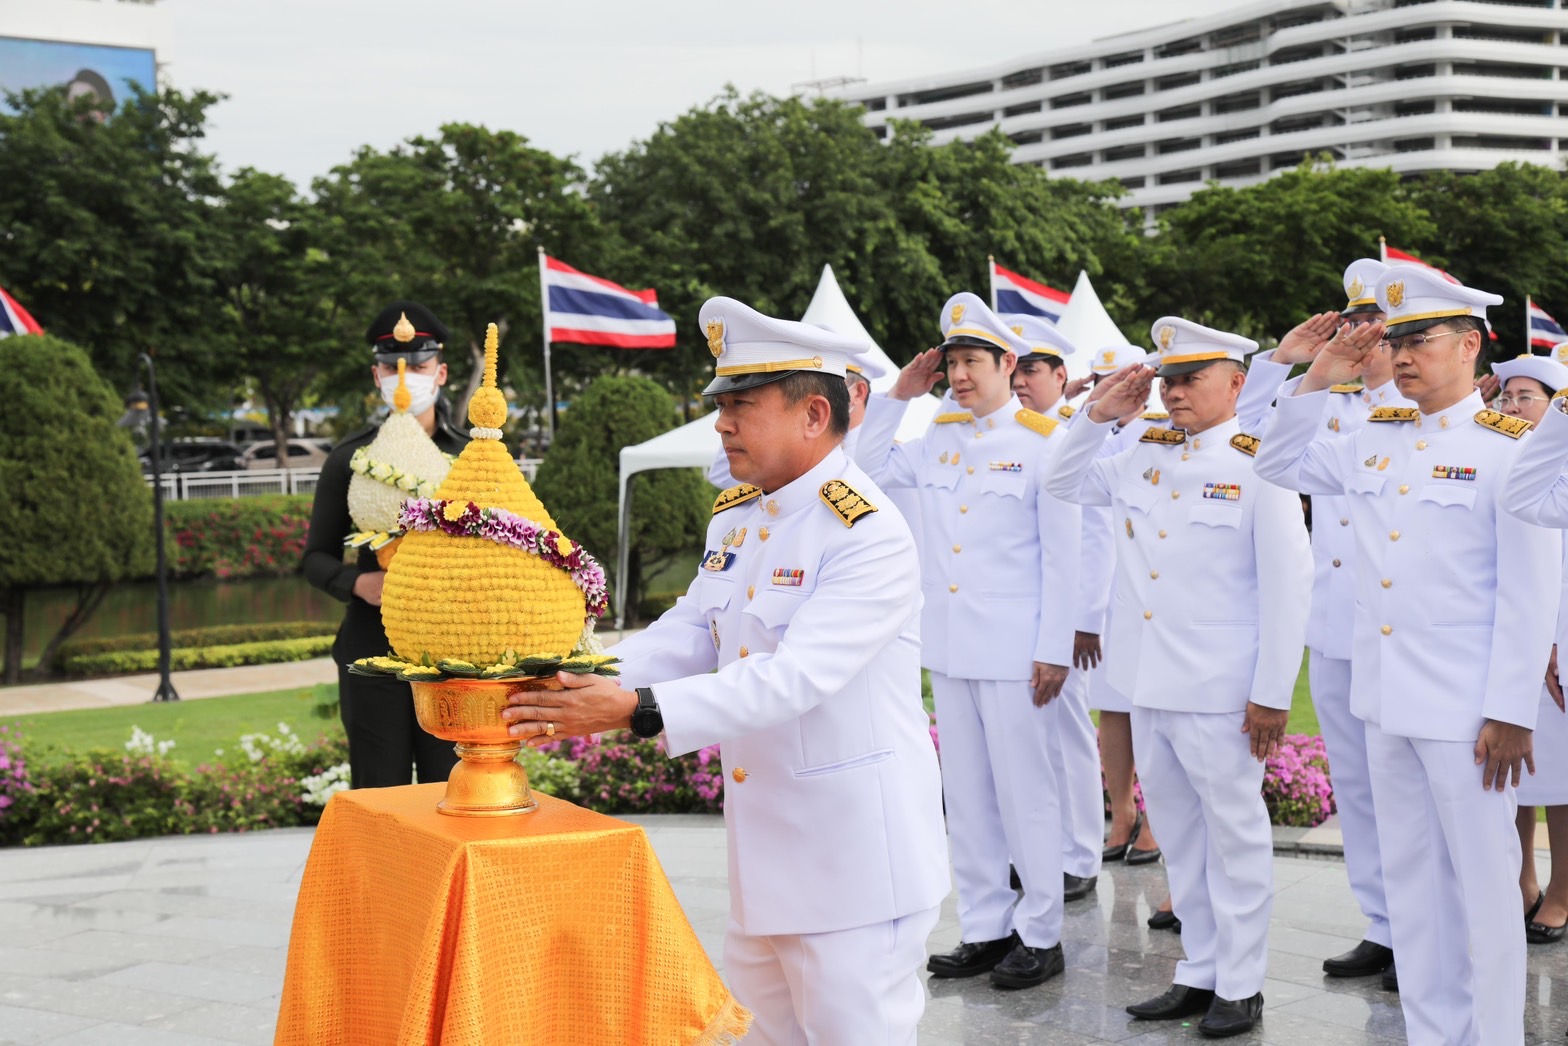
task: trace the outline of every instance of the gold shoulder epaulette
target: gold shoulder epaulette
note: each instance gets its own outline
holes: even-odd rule
[[[714,515],[758,497],[762,492],[760,488],[750,484],[741,484],[722,491],[715,500],[712,511]]]
[[[951,412],[937,415],[932,421],[936,424],[961,423],[971,422],[974,420],[971,412]]]
[[[1483,409],[1474,415],[1474,420],[1485,427],[1514,439],[1518,439],[1532,428],[1532,423],[1523,418],[1508,415],[1489,409]]]
[[[1015,419],[1019,424],[1043,436],[1050,436],[1059,423],[1035,411],[1025,408],[1016,412]]]
[[[868,514],[878,511],[876,507],[867,501],[856,491],[841,479],[827,481],[819,490],[819,497],[843,522],[846,527],[852,527],[858,519]]]
[[[1229,442],[1232,447],[1250,456],[1255,456],[1260,442],[1258,437],[1238,432]]]
[[[1342,393],[1349,394],[1360,393],[1366,391],[1364,385],[1356,384],[1337,384],[1330,387],[1329,391],[1336,393]]]
[[[1140,437],[1140,442],[1156,443],[1173,446],[1184,444],[1186,437],[1185,431],[1164,427],[1150,427],[1144,431]]]
[[[1076,409],[1070,405],[1062,405],[1057,412],[1058,416],[1065,420],[1070,419],[1076,413]]]
[[[1372,422],[1406,422],[1418,420],[1420,414],[1419,409],[1411,407],[1378,407],[1370,413],[1368,420]]]
[[[1158,411],[1149,411],[1139,416],[1141,420],[1154,421],[1169,421],[1169,416],[1168,412]]]

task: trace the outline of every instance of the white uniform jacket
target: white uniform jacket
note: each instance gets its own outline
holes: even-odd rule
[[[1329,658],[1351,660],[1355,595],[1354,573],[1355,547],[1346,498],[1336,495],[1314,495],[1312,499],[1313,523],[1311,533],[1314,568],[1313,592],[1306,639],[1308,647]],[[1236,406],[1242,431],[1253,434],[1262,433],[1272,415],[1275,398],[1292,396],[1300,378],[1288,380],[1292,365],[1273,362],[1271,351],[1254,355],[1249,365],[1246,384]],[[1335,386],[1330,392],[1322,421],[1322,434],[1346,436],[1360,429],[1375,406],[1411,407],[1415,405],[1400,395],[1391,380],[1373,391],[1359,386]]]
[[[1096,424],[1087,418],[1070,429],[1048,484],[1058,496],[1088,504],[1112,505],[1114,525],[1121,526],[1108,646],[1108,682],[1137,706],[1187,712],[1235,712],[1252,703],[1288,710],[1300,665],[1310,590],[1309,546],[1298,497],[1252,475],[1250,455],[1232,444],[1240,429],[1234,418],[1191,438],[1170,429],[1150,429],[1129,449],[1107,458],[1096,456],[1113,422]]]
[[[883,486],[917,488],[921,498],[920,577],[925,602],[922,664],[950,677],[974,680],[1029,680],[1034,662],[1070,666],[1078,614],[1081,514],[1078,507],[1046,494],[1043,481],[1062,435],[1060,422],[1022,409],[1016,397],[986,418],[975,420],[966,410],[941,415],[919,440],[895,445],[892,437],[907,404],[876,395],[869,400],[856,460]],[[1027,427],[1019,418],[1033,419],[1036,428]]]
[[[1477,392],[1439,414],[1424,415],[1414,408],[1387,408],[1389,421],[1375,411],[1363,428],[1342,440],[1323,430],[1327,391],[1281,398],[1254,463],[1259,475],[1307,494],[1345,495],[1357,550],[1351,709],[1359,717],[1396,736],[1443,741],[1475,741],[1486,718],[1534,728],[1542,675],[1550,656],[1561,577],[1561,546],[1558,534],[1521,522],[1502,511],[1496,502],[1522,443],[1478,422],[1489,417]]]
[[[950,888],[937,759],[920,699],[918,562],[908,527],[867,476],[836,449],[805,475],[771,494],[741,487],[720,496],[706,537],[707,555],[687,593],[652,626],[608,651],[622,658],[623,686],[652,686],[664,717],[666,747],[673,756],[721,743],[732,915],[749,935],[805,934],[842,930],[910,915],[939,904]],[[829,482],[840,481],[854,493],[840,503],[852,512],[855,496],[879,509],[847,522],[825,499],[845,494]]]

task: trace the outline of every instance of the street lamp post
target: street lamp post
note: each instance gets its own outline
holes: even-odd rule
[[[138,359],[146,367],[149,391],[145,394],[133,393],[127,402],[127,411],[120,421],[120,425],[135,425],[139,420],[138,415],[145,411],[148,421],[150,440],[150,461],[153,479],[157,594],[157,621],[159,652],[159,684],[152,699],[155,703],[181,700],[171,680],[171,645],[164,519],[164,496],[161,467],[161,438],[155,369],[151,355],[140,353]]]

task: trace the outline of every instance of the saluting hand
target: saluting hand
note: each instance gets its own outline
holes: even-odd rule
[[[1277,752],[1288,722],[1289,711],[1271,708],[1248,701],[1244,716],[1241,732],[1250,734],[1250,744],[1252,755],[1261,763]]]
[[[1273,351],[1272,358],[1275,362],[1292,365],[1313,360],[1329,340],[1334,337],[1340,325],[1340,313],[1331,311],[1316,314],[1299,324],[1282,338],[1277,348]]]
[[[1298,390],[1299,393],[1307,393],[1354,380],[1363,375],[1380,346],[1385,326],[1379,321],[1355,327],[1343,323],[1332,338],[1323,345],[1315,357]]]
[[[930,391],[943,375],[943,354],[940,348],[931,348],[919,354],[901,370],[898,378],[887,394],[890,399],[904,401],[911,400]]]
[[[1031,680],[1031,687],[1033,691],[1033,703],[1035,707],[1043,707],[1058,696],[1067,677],[1068,667],[1034,662]]]
[[[1063,399],[1069,401],[1075,398],[1092,385],[1094,380],[1091,374],[1069,380],[1064,386]]]
[[[1484,401],[1489,404],[1501,392],[1501,380],[1494,374],[1489,372],[1476,379],[1475,386]]]
[[[1118,371],[1102,381],[1096,388],[1088,408],[1090,420],[1098,423],[1113,420],[1141,410],[1146,402],[1155,376],[1155,368],[1134,364]]]
[[[1502,792],[1510,782],[1517,787],[1521,780],[1521,763],[1527,768],[1530,775],[1536,774],[1533,759],[1533,731],[1513,724],[1489,719],[1484,724],[1475,747],[1475,764],[1483,767],[1483,789]]]

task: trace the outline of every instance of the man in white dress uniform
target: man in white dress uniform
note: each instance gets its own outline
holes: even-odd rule
[[[1009,386],[1014,364],[1030,347],[974,294],[961,293],[948,300],[941,315],[943,345],[916,356],[887,396],[872,397],[857,452],[859,462],[882,486],[916,489],[921,496],[920,577],[924,598],[922,662],[931,672],[962,942],[950,953],[932,956],[927,967],[935,977],[969,977],[989,972],[993,987],[1015,989],[1041,984],[1064,970],[1061,945],[1064,881],[1061,813],[1056,774],[1057,697],[1070,672],[1074,634],[1081,516],[1077,507],[1046,494],[1043,482],[1061,432],[1057,421],[1023,408]],[[930,390],[944,363],[957,410],[941,414],[921,440],[896,445],[892,438],[907,401]],[[1021,899],[1008,883],[1010,858],[1023,886]]]
[[[1074,668],[1060,692],[1056,740],[1056,780],[1061,803],[1064,852],[1064,902],[1079,900],[1095,890],[1101,867],[1105,819],[1096,728],[1089,712],[1088,679],[1100,656],[1100,637],[1113,564],[1108,509],[1086,508],[1082,513],[1079,592],[1075,602],[1077,617],[1073,651]],[[1076,353],[1076,347],[1045,317],[1023,314],[1003,314],[999,318],[1028,344],[1029,352],[1018,358],[1012,381],[1013,391],[1023,408],[1067,422],[1075,411],[1061,400],[1068,376],[1065,357]]]
[[[1245,380],[1244,359],[1257,343],[1171,316],[1154,324],[1163,397],[1173,427],[1149,428],[1133,448],[1106,459],[1098,453],[1114,422],[1143,405],[1154,371],[1136,365],[1109,379],[1068,434],[1048,486],[1055,494],[1087,504],[1111,505],[1123,527],[1110,629],[1110,682],[1133,701],[1132,725],[1140,775],[1151,784],[1146,800],[1161,834],[1172,898],[1186,954],[1167,993],[1127,1008],[1143,1020],[1170,1020],[1204,1013],[1198,1029],[1211,1038],[1248,1032],[1261,1016],[1272,893],[1272,831],[1261,791],[1263,764],[1285,731],[1304,638],[1310,585],[1308,540],[1297,496],[1253,476],[1250,467],[1257,440],[1239,431],[1234,406]]]
[[[1349,952],[1323,960],[1324,973],[1336,977],[1374,976],[1389,970],[1394,962],[1363,722],[1350,710],[1351,656],[1355,599],[1354,546],[1348,502],[1343,495],[1316,494],[1312,497],[1314,582],[1307,636],[1309,685],[1330,765],[1335,804],[1341,825],[1346,872],[1352,892],[1368,923],[1361,942]],[[1357,259],[1342,274],[1347,304],[1339,311],[1316,315],[1285,336],[1277,349],[1256,355],[1250,363],[1247,383],[1236,409],[1245,431],[1263,432],[1277,396],[1291,396],[1300,382],[1288,380],[1293,367],[1309,361],[1344,320],[1353,327],[1385,320],[1373,292],[1387,266],[1374,259]],[[1361,382],[1331,387],[1321,429],[1327,438],[1348,438],[1362,427],[1376,406],[1414,407],[1397,392],[1388,352],[1374,352]],[[1390,987],[1397,983],[1392,974],[1384,979]]]
[[[1540,681],[1550,655],[1559,589],[1561,545],[1556,533],[1522,523],[1501,510],[1497,500],[1529,423],[1485,409],[1473,385],[1476,360],[1485,342],[1485,309],[1502,298],[1445,281],[1442,275],[1412,266],[1394,266],[1380,278],[1375,294],[1388,325],[1341,326],[1319,353],[1294,394],[1280,399],[1254,465],[1261,476],[1307,494],[1345,495],[1357,547],[1351,710],[1364,721],[1386,894],[1407,1035],[1412,1043],[1511,1045],[1524,1042],[1525,943],[1516,887],[1520,857],[1513,786],[1530,755]],[[1323,426],[1331,387],[1359,376],[1385,336],[1399,391],[1418,405],[1411,408],[1379,407],[1350,438],[1337,438]]]
[[[699,314],[718,375],[704,392],[716,398],[732,471],[748,483],[720,494],[707,535],[707,552],[686,595],[651,627],[608,651],[623,659],[621,680],[564,675],[565,692],[518,695],[513,734],[532,739],[629,727],[642,738],[661,734],[671,756],[722,744],[731,903],[724,967],[736,996],[756,1017],[748,1042],[785,1046],[810,1043],[914,1043],[925,997],[918,972],[950,882],[943,839],[939,769],[919,695],[919,567],[912,534],[878,489],[839,447],[849,421],[844,369],[864,351],[865,343],[803,324],[765,317],[732,298],[713,298]]]

